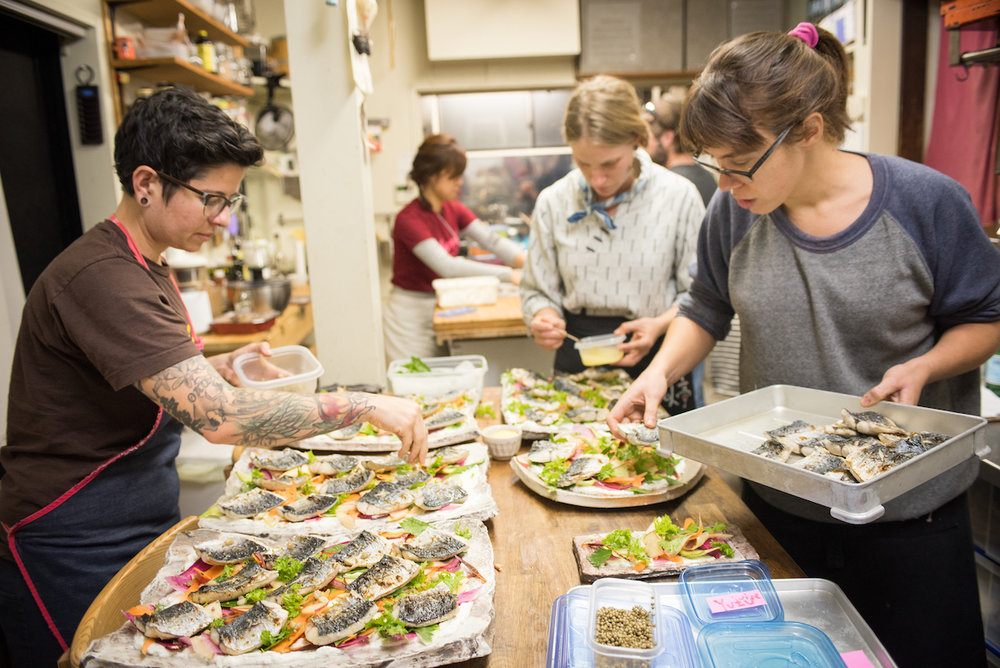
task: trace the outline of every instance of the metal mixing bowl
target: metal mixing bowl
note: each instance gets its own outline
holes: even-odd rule
[[[291,280],[282,278],[257,281],[232,281],[227,283],[226,288],[227,299],[235,306],[244,298],[249,300],[252,312],[262,312],[273,311],[283,312],[288,305],[291,297]]]

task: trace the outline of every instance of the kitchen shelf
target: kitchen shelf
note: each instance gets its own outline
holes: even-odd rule
[[[178,13],[185,13],[185,26],[189,35],[197,35],[200,30],[205,30],[211,40],[246,47],[250,45],[249,40],[237,34],[221,23],[214,17],[186,0],[105,0],[111,8],[122,9],[151,25],[161,27],[176,25]]]
[[[111,67],[116,71],[125,72],[153,83],[166,82],[184,84],[197,90],[225,96],[251,97],[254,93],[253,89],[207,71],[196,65],[179,58],[157,58],[151,59],[111,60]]]

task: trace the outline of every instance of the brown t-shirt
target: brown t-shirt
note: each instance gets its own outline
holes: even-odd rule
[[[147,259],[148,269],[142,266],[129,249],[123,232],[106,220],[85,233],[50,263],[34,284],[26,300],[14,353],[8,401],[7,445],[0,450],[0,460],[6,472],[0,484],[0,520],[8,527],[53,501],[103,463],[139,442],[152,428],[159,408],[133,386],[136,382],[200,353],[191,336],[184,305],[170,278],[168,267]],[[10,557],[5,540],[0,540],[0,556]],[[109,503],[128,502],[124,499],[109,499]]]

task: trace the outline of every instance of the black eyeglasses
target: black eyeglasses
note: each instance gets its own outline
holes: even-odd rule
[[[228,207],[234,211],[247,198],[242,194],[236,194],[231,197],[227,197],[221,194],[205,192],[173,177],[156,170],[157,175],[161,178],[175,185],[188,189],[201,197],[203,204],[203,213],[210,220],[215,218]]]
[[[721,175],[725,175],[732,178],[739,177],[745,178],[747,182],[753,182],[753,176],[786,137],[794,126],[791,126],[779,134],[773,143],[748,171],[723,168],[708,162],[694,158],[696,163]]]

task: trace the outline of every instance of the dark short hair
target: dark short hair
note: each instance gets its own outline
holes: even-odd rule
[[[137,99],[129,109],[116,133],[114,153],[116,173],[125,192],[134,196],[132,176],[137,167],[144,165],[187,182],[209,168],[225,165],[237,165],[244,168],[260,163],[264,153],[256,137],[244,126],[231,118],[223,111],[188,88],[177,86],[161,90],[146,98]],[[165,200],[169,198],[177,187],[165,181],[163,187]]]
[[[445,170],[449,176],[455,177],[463,174],[467,163],[466,155],[464,150],[450,134],[434,134],[426,137],[418,149],[413,161],[410,177],[420,188],[424,188],[433,176]]]

